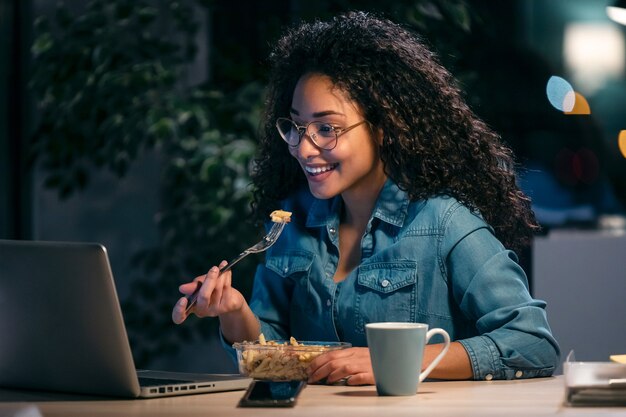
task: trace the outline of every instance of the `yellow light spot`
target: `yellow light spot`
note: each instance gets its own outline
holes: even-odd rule
[[[622,130],[619,134],[618,141],[618,145],[621,153],[624,158],[626,158],[626,130]]]
[[[591,114],[590,107],[587,101],[584,96],[577,92],[575,92],[575,100],[573,108],[569,111],[563,112],[567,115],[586,115]]]

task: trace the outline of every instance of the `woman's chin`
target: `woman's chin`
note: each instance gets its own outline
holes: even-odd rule
[[[338,194],[336,192],[332,192],[325,187],[320,187],[319,184],[313,184],[309,183],[309,188],[311,193],[315,198],[325,200],[325,199],[329,199],[334,197]]]

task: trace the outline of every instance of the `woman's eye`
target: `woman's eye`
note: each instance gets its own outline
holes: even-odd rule
[[[322,133],[330,133],[334,132],[334,128],[330,125],[328,124],[321,124],[319,127],[319,132]]]

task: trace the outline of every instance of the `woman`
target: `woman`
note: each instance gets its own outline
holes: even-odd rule
[[[231,271],[220,275],[217,267],[193,281],[204,281],[194,313],[199,316],[218,316],[225,343],[256,339],[261,332],[269,339],[336,340],[352,342],[353,348],[322,355],[311,363],[309,382],[346,380],[352,385],[374,383],[364,329],[365,323],[380,321],[412,321],[446,329],[453,341],[448,354],[430,376],[445,379],[508,379],[552,375],[560,353],[547,322],[544,302],[530,298],[524,273],[513,251],[527,245],[537,226],[527,197],[517,188],[511,153],[491,130],[470,111],[450,75],[413,33],[394,23],[362,13],[349,13],[329,21],[301,25],[281,37],[270,57],[272,66],[264,128],[254,172],[254,206],[261,219],[277,208],[293,212],[292,220],[257,271],[250,305],[231,284]],[[173,319],[177,324],[185,320],[185,296],[174,306]],[[434,343],[425,349],[424,368],[435,357],[441,347]],[[180,286],[182,294],[191,294],[197,285],[193,282]]]

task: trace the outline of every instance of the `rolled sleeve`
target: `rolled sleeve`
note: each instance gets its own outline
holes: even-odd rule
[[[504,248],[488,229],[481,228],[464,235],[449,254],[448,265],[453,288],[453,295],[463,313],[470,323],[475,323],[477,336],[459,340],[466,350],[472,366],[474,379],[479,380],[527,378],[552,375],[556,367],[559,355],[559,347],[550,330],[545,311],[546,302],[532,298],[529,293],[526,276],[514,253]]]
[[[480,380],[513,379],[520,379],[551,376],[555,370],[555,366],[538,367],[534,366],[530,367],[523,363],[507,365],[505,358],[503,358],[495,342],[489,336],[478,336],[461,340],[459,341],[466,351],[470,360],[473,372],[473,380]],[[550,346],[545,350],[550,351]]]
[[[500,363],[500,356],[499,351],[494,342],[489,338],[485,336],[476,336],[476,337],[460,340],[459,341],[465,349],[470,359],[473,372],[473,379],[478,380],[502,379],[500,372],[501,368]]]

